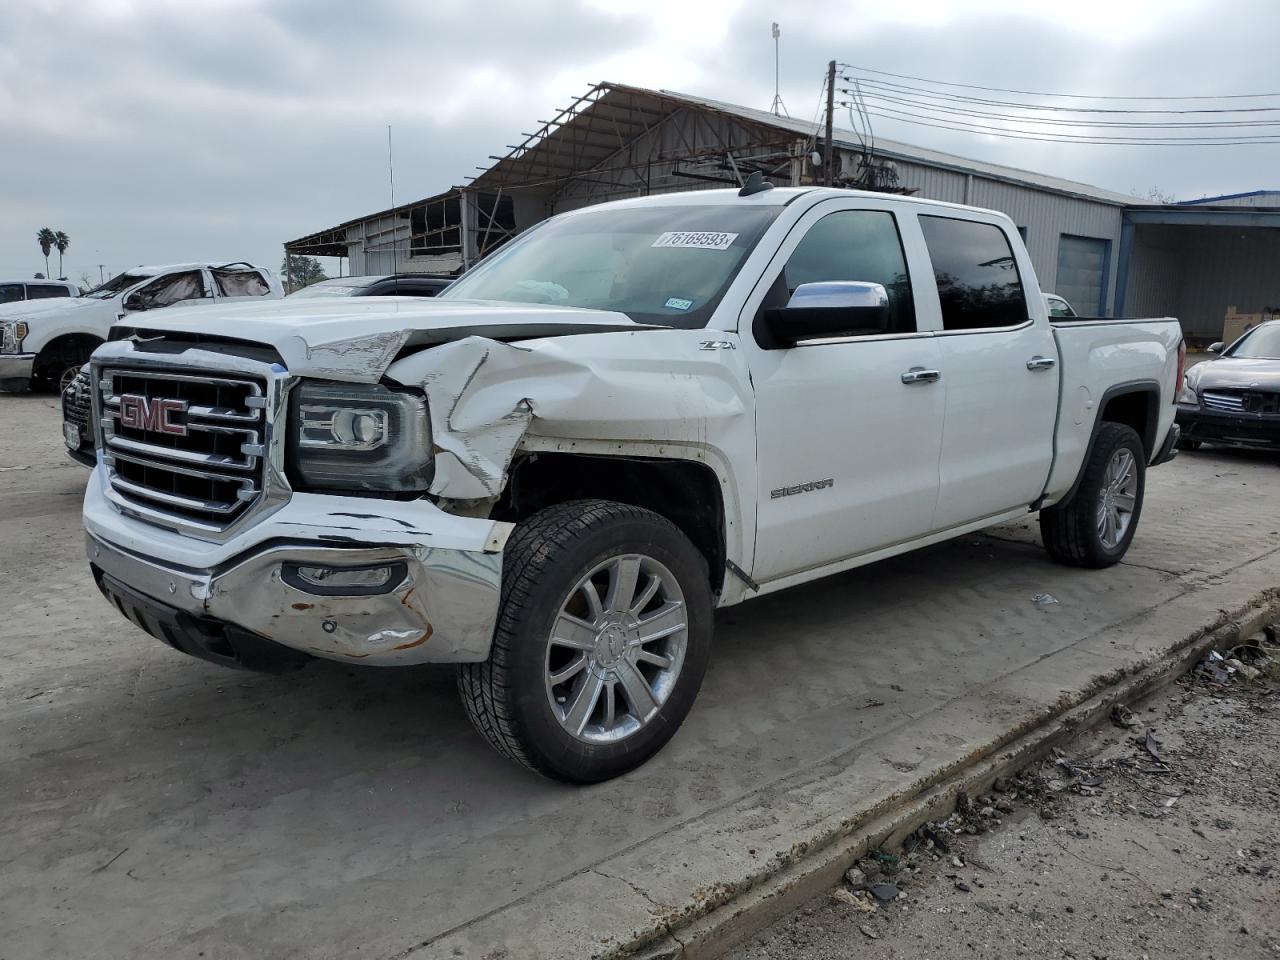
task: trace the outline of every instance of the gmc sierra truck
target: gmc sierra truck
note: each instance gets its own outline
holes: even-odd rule
[[[1050,556],[1060,562],[1101,569],[1123,558],[1139,524],[1147,468],[1173,457],[1175,400],[1184,354],[1174,319],[1051,322],[1027,253],[1011,220],[999,213],[896,196],[828,189],[771,189],[753,180],[740,190],[692,192],[619,201],[559,215],[525,232],[435,298],[312,299],[240,307],[162,310],[117,327],[91,360],[97,459],[84,504],[88,556],[101,591],[128,619],[179,650],[217,663],[272,670],[319,658],[376,666],[455,662],[463,704],[478,731],[503,754],[549,776],[578,783],[611,778],[645,761],[670,739],[694,703],[711,651],[713,610],[1036,512]]]

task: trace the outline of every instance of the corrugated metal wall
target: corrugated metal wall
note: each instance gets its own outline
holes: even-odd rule
[[[1133,249],[1130,260],[1123,311],[1124,316],[1142,317],[1179,316],[1179,297],[1183,271],[1181,250],[1178,240],[1178,233],[1185,228],[1149,225],[1135,226]],[[1184,324],[1184,332],[1189,332]]]
[[[1280,231],[1264,227],[1233,227],[1139,224],[1135,229],[1135,240],[1125,312],[1140,316],[1178,316],[1187,335],[1215,339],[1221,335],[1227,306],[1235,305],[1240,313],[1256,313],[1268,307],[1280,307],[1280,272],[1275,268],[1280,259]]]
[[[1024,231],[1026,243],[1041,286],[1047,293],[1055,290],[1060,241],[1063,234],[1111,241],[1111,252],[1107,275],[1108,304],[1113,303],[1121,220],[1121,208],[1110,204],[1062,195],[981,177],[904,161],[895,161],[900,181],[904,186],[917,188],[916,196],[998,210],[1008,215]],[[1081,313],[1093,313],[1095,305],[1079,305]]]

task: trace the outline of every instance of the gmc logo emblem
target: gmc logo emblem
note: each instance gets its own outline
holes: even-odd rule
[[[187,436],[188,427],[183,423],[174,422],[173,415],[186,412],[188,406],[187,402],[173,399],[153,398],[132,394],[124,394],[119,397],[120,412],[119,416],[122,426],[146,431],[178,436]]]

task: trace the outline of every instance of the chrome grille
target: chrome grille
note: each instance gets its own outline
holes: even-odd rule
[[[1280,392],[1248,390],[1232,391],[1204,391],[1201,397],[1205,409],[1231,413],[1244,413],[1268,416],[1280,415]]]
[[[123,499],[144,508],[192,521],[211,530],[223,530],[263,496],[266,468],[267,399],[265,382],[251,378],[178,371],[105,367],[99,369],[99,406],[104,458],[111,486]],[[141,399],[177,401],[168,433],[155,422],[143,427],[129,421],[138,418],[122,416],[122,397],[134,408]]]

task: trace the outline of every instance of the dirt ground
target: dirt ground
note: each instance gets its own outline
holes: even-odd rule
[[[902,849],[880,853],[860,862],[861,876],[776,923],[747,946],[728,955],[741,960],[834,960],[838,958],[1064,958],[1096,960],[1175,958],[1280,958],[1280,688],[1265,676],[1247,682],[1236,676],[1221,684],[1197,672],[1131,708],[1131,714],[1076,739],[1043,763],[1008,782],[996,782],[990,795],[964,801],[948,823],[912,836]]]

